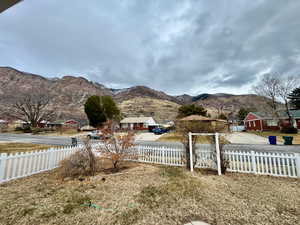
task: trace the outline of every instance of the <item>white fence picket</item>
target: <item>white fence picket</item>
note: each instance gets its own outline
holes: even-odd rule
[[[266,175],[289,177],[300,177],[300,154],[296,153],[257,152],[253,151],[247,152],[229,148],[224,150],[224,159],[228,161],[229,165],[227,171],[232,172],[250,173]],[[53,169],[58,167],[60,161],[68,157],[83,147],[83,144],[73,147],[51,148],[47,150],[22,153],[19,153],[8,155],[4,153],[0,154],[0,183],[14,179],[24,177],[41,172]],[[181,148],[159,146],[139,145],[132,149],[136,152],[132,155],[139,157],[133,159],[135,161],[146,163],[160,164],[174,166],[185,166],[185,150]],[[201,168],[217,168],[215,151],[208,145],[204,145],[199,147],[201,148],[196,150],[197,163],[194,167]],[[91,145],[97,155],[101,155],[98,150],[104,144],[99,143]],[[128,160],[133,160],[130,157]]]

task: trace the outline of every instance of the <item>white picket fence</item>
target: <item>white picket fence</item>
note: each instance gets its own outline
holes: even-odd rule
[[[229,144],[224,152],[224,157],[229,163],[227,171],[234,172],[249,173],[296,178],[296,177],[300,177],[300,154],[294,153],[254,152],[256,151],[243,152],[234,150],[227,150],[231,147]],[[59,162],[83,147],[81,145],[76,147],[68,147],[56,149],[52,148],[42,151],[12,154],[8,155],[3,152],[0,156],[0,183],[3,182],[27,176],[56,168],[59,166]],[[151,146],[139,145],[134,147],[133,152],[138,157],[134,160],[139,162],[175,166],[185,166],[186,163],[185,154],[182,148],[158,146]],[[197,159],[196,168],[208,168],[217,169],[216,159],[215,146],[211,145],[200,145],[200,148],[196,150]],[[92,146],[96,153],[101,144],[94,144]]]
[[[76,147],[52,148],[47,150],[10,154],[9,155],[5,153],[0,154],[0,183],[11,180],[28,176],[53,169],[59,167],[59,162],[72,154],[82,146]]]
[[[248,152],[232,151],[226,150],[224,158],[229,161],[229,167],[227,170],[232,172],[251,173],[257,174],[277,176],[288,177],[300,177],[300,153],[287,153],[265,152],[258,152],[252,151]]]

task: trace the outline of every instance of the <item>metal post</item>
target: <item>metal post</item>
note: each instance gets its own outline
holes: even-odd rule
[[[215,133],[215,141],[216,147],[217,163],[218,175],[222,175],[221,170],[221,166],[220,153],[219,138],[219,134],[217,133]]]
[[[7,158],[7,153],[1,153],[0,156],[0,183],[3,182],[4,182],[5,178],[5,173]]]
[[[192,134],[190,131],[188,135],[189,135],[189,146],[190,160],[190,171],[193,172],[193,158],[192,143]]]

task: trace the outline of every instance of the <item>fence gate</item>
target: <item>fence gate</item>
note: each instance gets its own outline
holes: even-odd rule
[[[218,175],[221,175],[221,165],[220,154],[219,137],[220,137],[219,133],[193,133],[189,132],[189,151],[190,160],[189,158],[190,164],[190,171],[193,172],[194,168],[194,167],[207,168],[212,168],[217,169],[218,173]],[[204,150],[202,149],[206,146],[204,145],[196,145],[195,153],[197,154],[193,155],[193,150],[192,137],[194,136],[213,136],[215,139],[214,146],[205,145],[209,147]],[[197,161],[196,165],[193,165],[194,161],[193,157],[197,157]],[[200,163],[197,163],[199,159]],[[217,164],[214,167],[213,164]],[[213,147],[214,149],[210,148]]]

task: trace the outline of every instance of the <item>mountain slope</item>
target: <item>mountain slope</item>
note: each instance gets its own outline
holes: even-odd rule
[[[144,86],[134,86],[134,87],[122,89],[120,89],[114,93],[114,98],[119,102],[120,102],[134,98],[139,97],[147,97],[157,99],[172,101],[178,103],[180,102],[174,97],[166,94],[166,93],[152,89],[148,87]]]
[[[177,114],[178,106],[186,104],[193,104],[202,105],[207,108],[209,112],[213,115],[222,111],[226,113],[233,112],[237,112],[241,107],[252,108],[256,108],[263,105],[264,98],[253,95],[235,95],[222,93],[214,94],[201,94],[196,96],[192,96],[185,94],[177,96],[172,96],[160,91],[155,90],[145,86],[137,86],[129,88],[119,89],[110,89],[98,83],[89,81],[83,77],[65,76],[61,78],[54,78],[50,79],[37,75],[19,71],[9,67],[0,67],[0,118],[6,104],[10,103],[6,93],[13,92],[19,92],[24,89],[29,89],[33,87],[48,88],[52,98],[51,104],[58,109],[57,113],[59,118],[72,118],[82,120],[86,120],[83,108],[84,103],[89,96],[94,95],[108,95],[113,97],[118,103],[124,115],[128,116],[132,115],[136,116],[141,115],[152,115],[158,120],[165,120],[174,119]]]

